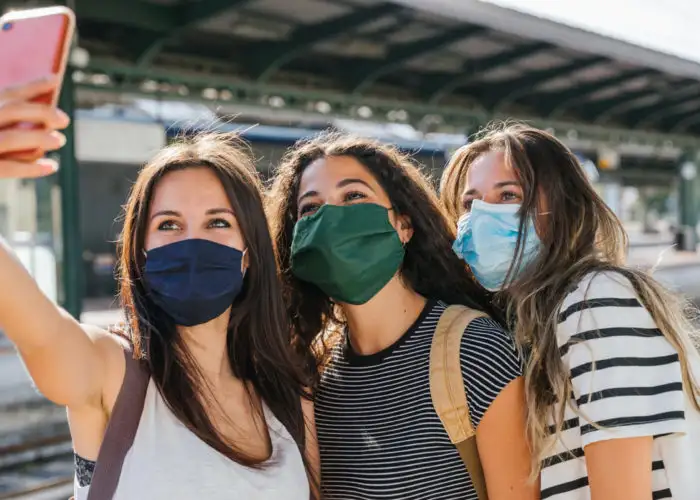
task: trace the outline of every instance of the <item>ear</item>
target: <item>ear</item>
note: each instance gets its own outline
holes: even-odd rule
[[[241,262],[241,272],[245,275],[249,267],[249,255],[247,247],[243,252],[243,254]]]
[[[400,215],[397,219],[398,227],[397,231],[399,235],[400,239],[404,245],[410,241],[413,236],[414,232],[410,217],[406,215]]]

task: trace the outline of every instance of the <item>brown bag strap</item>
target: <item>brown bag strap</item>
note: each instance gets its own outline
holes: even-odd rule
[[[462,306],[449,306],[442,315],[438,323],[432,342],[430,357],[430,386],[433,405],[452,443],[456,446],[462,460],[471,478],[479,500],[488,500],[485,480],[479,457],[475,436],[475,430],[472,423],[461,369],[460,348],[463,335],[470,322],[479,317],[487,317],[485,313]]]
[[[99,453],[88,494],[88,500],[111,500],[117,487],[125,457],[132,445],[137,431],[143,410],[147,390],[150,377],[144,363],[133,358],[133,351],[124,349],[126,367],[124,380],[111,414]]]

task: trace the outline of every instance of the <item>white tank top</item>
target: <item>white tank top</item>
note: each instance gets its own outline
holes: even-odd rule
[[[148,387],[143,411],[132,447],[125,457],[118,486],[112,500],[133,500],[139,498],[154,500],[170,500],[204,498],[209,500],[240,499],[271,500],[308,500],[310,494],[308,482],[300,451],[290,434],[268,408],[264,406],[265,417],[269,428],[273,451],[268,467],[260,470],[245,467],[232,461],[202,441],[184,426],[172,413],[162,399],[154,384],[151,380]],[[90,486],[79,487],[76,482],[75,493],[76,500],[86,500]]]

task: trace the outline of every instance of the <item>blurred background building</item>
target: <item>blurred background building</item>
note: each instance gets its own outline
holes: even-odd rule
[[[627,226],[632,242],[630,263],[647,267],[659,264],[659,277],[694,298],[700,297],[700,262],[695,251],[700,196],[696,168],[700,144],[700,35],[687,20],[700,18],[700,6],[684,0],[601,1],[447,0],[70,0],[63,2],[77,12],[78,33],[60,106],[75,117],[67,146],[61,153],[59,175],[38,181],[0,180],[0,233],[7,237],[48,295],[85,320],[106,323],[119,317],[114,311],[115,242],[120,230],[119,212],[141,165],[177,135],[205,130],[238,130],[254,149],[262,175],[267,177],[287,147],[328,127],[371,136],[400,146],[437,178],[449,155],[491,120],[515,118],[552,131],[575,151],[598,190]],[[0,338],[0,405],[36,399],[28,385],[17,360]],[[33,7],[53,2],[0,0],[0,9]],[[12,412],[0,415],[0,428],[14,422]],[[0,499],[7,498],[13,486],[0,482]]]

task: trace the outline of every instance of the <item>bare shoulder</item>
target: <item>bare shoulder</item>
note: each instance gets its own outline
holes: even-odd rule
[[[101,356],[107,361],[117,357],[123,357],[124,350],[129,349],[129,344],[126,338],[116,333],[95,325],[81,324],[80,326],[98,350]]]
[[[123,337],[116,333],[94,325],[80,324],[82,328],[94,344],[104,365],[104,370],[105,377],[102,394],[102,404],[105,410],[110,414],[124,380],[126,370],[125,351],[130,349],[128,341]]]

